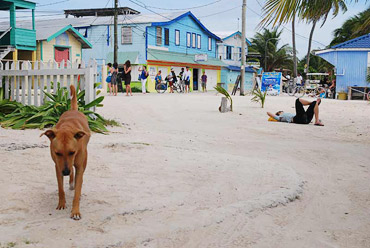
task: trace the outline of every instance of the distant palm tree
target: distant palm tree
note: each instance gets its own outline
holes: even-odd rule
[[[368,9],[346,20],[340,28],[334,30],[334,39],[331,41],[330,46],[332,46],[360,36],[370,33],[370,8],[368,8]]]
[[[333,11],[333,16],[337,16],[337,15],[341,9],[343,12],[347,11],[347,7],[344,0],[319,0],[315,1],[303,1],[300,11],[300,18],[305,19],[308,23],[312,23],[312,27],[310,33],[309,39],[308,48],[306,59],[307,73],[310,63],[310,57],[313,34],[317,23],[321,20],[323,21],[321,27],[324,25],[330,12]]]
[[[296,48],[295,39],[295,22],[296,18],[305,19],[304,16],[309,16],[314,17],[322,16],[326,18],[332,8],[335,14],[342,6],[343,3],[348,2],[352,2],[352,0],[271,0],[266,0],[265,4],[263,8],[264,13],[264,17],[260,24],[261,28],[271,24],[274,26],[291,22],[292,24],[292,39],[293,49],[294,71],[294,77],[296,77],[296,55],[295,46]],[[357,2],[360,0],[354,0],[353,1]]]
[[[254,37],[251,40],[252,46],[250,47],[250,51],[254,51],[260,53],[261,56],[260,61],[261,67],[266,65],[265,71],[271,71],[276,68],[287,67],[291,67],[292,63],[291,56],[288,51],[289,47],[287,43],[279,47],[278,46],[282,32],[276,28],[271,30],[265,28],[262,33],[256,33]]]

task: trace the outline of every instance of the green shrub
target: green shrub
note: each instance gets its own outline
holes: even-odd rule
[[[54,126],[58,122],[61,115],[66,111],[70,110],[71,105],[71,101],[68,96],[68,90],[64,87],[60,88],[58,84],[58,89],[55,95],[44,92],[48,100],[45,99],[44,104],[38,107],[34,106],[28,106],[14,101],[4,100],[0,101],[0,125],[5,128],[19,129],[36,128],[42,129],[48,127]],[[99,103],[103,102],[104,96],[99,97],[88,104],[85,104],[84,97],[85,91],[79,91],[79,87],[76,88],[77,99],[79,107],[79,111],[86,115],[87,117],[90,129],[95,132],[102,133],[108,132],[105,126],[113,123],[118,124],[105,119],[101,116],[93,111],[90,110],[90,108],[103,106]]]
[[[262,92],[259,88],[255,89],[254,89],[252,93],[253,97],[252,97],[251,101],[255,102],[260,103],[262,108],[264,108],[264,106],[266,98],[267,90],[264,91],[266,92]]]

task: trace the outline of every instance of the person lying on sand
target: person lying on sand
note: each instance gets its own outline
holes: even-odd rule
[[[306,100],[299,98],[298,98],[295,103],[296,114],[288,113],[282,112],[284,111],[279,111],[275,114],[268,112],[267,111],[267,115],[271,117],[280,122],[294,123],[299,124],[309,124],[312,120],[314,115],[315,117],[315,125],[320,126],[324,126],[319,119],[319,106],[321,102],[320,98],[317,99],[317,101],[310,102]],[[306,112],[303,106],[309,106]]]

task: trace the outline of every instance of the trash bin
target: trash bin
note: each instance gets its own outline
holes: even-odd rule
[[[347,93],[343,92],[339,92],[338,95],[338,99],[341,100],[347,100]]]

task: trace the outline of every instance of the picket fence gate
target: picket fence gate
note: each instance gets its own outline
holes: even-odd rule
[[[90,60],[86,66],[84,60],[80,63],[68,61],[63,61],[59,62],[53,61],[46,62],[40,61],[22,61],[2,60],[0,63],[0,87],[3,87],[3,81],[5,78],[5,99],[15,100],[25,105],[33,105],[38,106],[42,105],[46,97],[43,91],[44,90],[49,93],[56,93],[58,82],[61,87],[67,87],[69,92],[71,83],[77,88],[78,78],[80,78],[80,89],[85,91],[85,103],[87,104],[96,99],[96,92],[94,88],[94,84],[97,80],[98,75],[97,64],[96,60]]]

